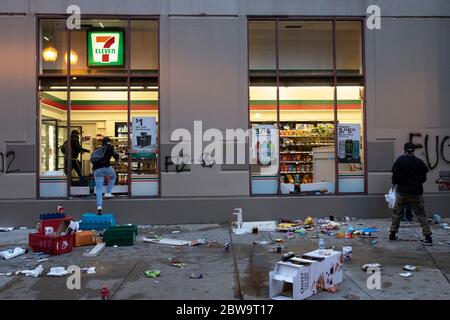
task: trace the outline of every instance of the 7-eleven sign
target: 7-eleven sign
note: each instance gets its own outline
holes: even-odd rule
[[[98,31],[88,31],[88,66],[123,66],[123,32],[121,31],[108,32]]]

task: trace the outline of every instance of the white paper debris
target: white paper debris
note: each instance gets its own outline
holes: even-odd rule
[[[96,272],[96,267],[91,267],[87,268],[82,268],[81,271],[86,273],[89,274],[95,274]]]
[[[409,265],[405,265],[403,268],[404,270],[409,271],[415,271],[417,270],[417,266]]]
[[[40,276],[43,270],[43,269],[42,265],[40,265],[33,270],[24,270],[20,271],[20,273],[26,275],[24,276],[28,276],[35,277],[36,278]]]
[[[26,253],[26,250],[22,248],[18,247],[15,247],[17,248],[1,251],[0,253],[0,257],[8,260],[9,259],[19,256]]]
[[[408,272],[404,273],[399,273],[400,276],[404,277],[408,277],[412,276],[412,273],[411,272]]]
[[[14,230],[14,227],[0,227],[0,232],[8,232]]]
[[[64,276],[68,274],[68,273],[65,268],[66,267],[52,267],[51,269],[50,267],[50,272],[47,273],[47,276]]]

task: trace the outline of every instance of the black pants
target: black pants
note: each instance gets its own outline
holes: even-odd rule
[[[81,167],[81,163],[80,161],[76,159],[72,159],[72,170],[75,170],[76,174],[77,172],[78,177],[80,177],[82,176]],[[68,177],[68,171],[67,160],[65,161],[64,170],[65,173]]]

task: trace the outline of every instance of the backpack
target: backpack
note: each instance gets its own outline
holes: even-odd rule
[[[93,152],[92,153],[90,159],[91,162],[94,166],[97,165],[101,164],[106,160],[105,157],[107,149],[107,146],[105,145],[98,148]]]
[[[65,141],[63,145],[61,146],[60,147],[61,151],[63,155],[66,155],[66,153],[68,141]]]

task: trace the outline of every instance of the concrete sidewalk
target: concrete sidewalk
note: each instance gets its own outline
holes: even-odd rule
[[[280,258],[280,254],[269,252],[273,245],[253,245],[254,240],[270,240],[270,235],[274,238],[284,238],[286,249],[299,254],[318,248],[317,231],[308,232],[305,236],[296,235],[294,239],[286,239],[284,233],[260,232],[256,234],[236,235],[231,232],[229,225],[197,225],[143,226],[139,228],[136,245],[132,247],[107,247],[98,257],[86,258],[82,254],[93,247],[75,248],[73,252],[59,256],[54,256],[43,262],[44,272],[39,278],[26,277],[22,275],[9,277],[0,276],[0,299],[100,299],[100,291],[103,286],[109,287],[112,299],[180,299],[184,300],[241,299],[269,299],[268,275]],[[367,219],[350,221],[354,227],[378,227],[377,244],[371,245],[372,239],[338,239],[333,236],[323,235],[326,246],[341,250],[343,246],[353,246],[353,258],[344,264],[344,281],[338,286],[339,290],[335,293],[322,292],[310,298],[311,300],[408,299],[450,299],[450,231],[432,224],[434,245],[428,248],[417,242],[422,231],[417,223],[402,223],[399,235],[402,241],[392,242],[387,240],[390,219]],[[80,267],[96,267],[97,274],[82,274],[80,290],[69,290],[66,286],[67,277],[60,278],[47,276],[50,267],[76,265]],[[30,253],[8,260],[0,259],[0,273],[35,268],[43,257]],[[185,240],[206,239],[220,242],[210,245],[175,247],[168,245],[145,243],[142,237],[155,235]],[[0,250],[17,246],[27,247],[29,229],[0,233]],[[382,286],[381,290],[369,290],[366,285],[368,275],[361,270],[361,266],[367,263],[380,263],[383,267],[381,275]],[[418,265],[421,269],[408,278],[399,276],[404,264]],[[161,271],[160,278],[150,279],[145,277],[144,270],[157,269]],[[172,266],[170,259],[178,259],[187,265],[183,269]],[[191,273],[203,273],[203,279],[190,279]],[[229,250],[224,250],[223,245],[227,242],[233,243]]]

